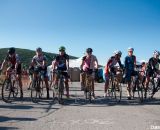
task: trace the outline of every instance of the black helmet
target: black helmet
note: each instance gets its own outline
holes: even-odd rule
[[[15,49],[16,48],[12,47],[8,49],[8,54],[10,54],[11,55],[15,53]]]
[[[38,52],[42,52],[42,50],[39,46],[38,48],[36,48],[37,53]]]
[[[92,53],[93,52],[92,48],[87,48],[86,51],[88,53]]]

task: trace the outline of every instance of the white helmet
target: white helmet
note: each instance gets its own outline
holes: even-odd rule
[[[159,56],[160,54],[160,52],[156,50],[155,50],[153,54],[154,55]]]
[[[135,48],[130,47],[129,46],[128,51],[132,51],[133,53],[134,49]]]
[[[114,51],[115,56],[116,55],[120,55],[121,57],[122,53],[122,52],[118,50]]]

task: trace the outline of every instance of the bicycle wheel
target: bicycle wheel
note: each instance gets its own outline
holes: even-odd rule
[[[149,83],[147,91],[145,94],[146,99],[147,97],[148,96],[150,95],[151,98],[153,98],[156,85],[155,87],[155,84],[154,79],[152,79]],[[147,94],[148,92],[148,95]]]
[[[90,103],[92,102],[92,77],[91,79],[90,75],[87,75],[86,79],[87,77],[86,82],[86,86],[88,93],[87,95]]]
[[[89,97],[89,91],[88,82],[88,78],[86,74],[85,80],[85,84],[84,91],[85,99],[87,100]]]
[[[59,92],[57,91],[59,91],[58,88],[58,84],[54,84],[52,87],[53,94],[53,98],[54,100],[57,96]]]
[[[64,88],[64,84],[63,79],[60,78],[58,82],[58,89],[59,87],[58,94],[58,100],[60,104],[62,104],[63,96]]]
[[[85,99],[89,98],[88,97],[88,91],[86,87],[85,87],[84,91]]]
[[[153,98],[153,97],[156,93],[157,92],[160,90],[160,85],[158,85],[155,89],[153,93],[151,94],[151,98]]]
[[[122,85],[120,83],[116,83],[115,86],[115,97],[118,103],[119,101],[120,103],[122,96]]]
[[[151,97],[152,99],[156,92],[158,92],[160,89],[160,80],[159,78],[156,84],[156,86],[152,86],[156,88],[153,88],[151,95]],[[154,83],[154,85],[155,85],[155,84]]]
[[[16,80],[13,84],[12,88],[13,90],[13,97],[15,97],[15,99],[18,95],[19,87],[19,82],[17,81]]]
[[[89,101],[91,104],[92,100],[92,89],[90,88],[92,88],[91,84],[92,86],[91,82],[89,86],[88,85],[89,90],[88,95],[89,93]]]
[[[138,95],[140,103],[141,102],[143,102],[143,86],[141,85],[142,86],[138,85],[137,87],[138,91]]]
[[[38,98],[42,98],[43,94],[44,87],[45,88],[47,87],[45,86],[44,85],[43,80],[40,79],[39,82],[40,93],[40,97]]]
[[[29,84],[27,89],[30,90],[32,87],[32,80]]]
[[[113,98],[113,91],[112,86],[110,86],[107,91],[109,97],[112,98]]]
[[[3,101],[8,103],[12,101],[14,99],[10,97],[13,96],[12,93],[13,89],[12,91],[12,86],[11,81],[6,79],[3,83],[2,88],[2,99]]]
[[[135,98],[136,86],[136,82],[134,77],[132,77],[131,80],[131,95],[133,98],[134,99]]]
[[[108,91],[108,95],[111,99],[115,98],[116,95],[115,94],[114,83],[111,79],[110,81],[109,85],[110,83]]]
[[[143,87],[141,83],[140,85],[140,81],[137,79],[133,79],[135,80],[131,82],[133,82],[132,87],[133,98],[136,98],[134,97],[138,98],[138,99],[141,103],[143,100]]]
[[[37,103],[38,102],[39,94],[40,93],[38,89],[38,81],[34,82],[36,83],[32,83],[31,92],[31,98],[32,102]]]
[[[117,96],[116,93],[117,95],[116,90],[116,86],[115,82],[113,82],[112,91],[112,98],[116,99],[117,101]]]

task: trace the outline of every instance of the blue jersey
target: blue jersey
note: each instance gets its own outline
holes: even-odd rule
[[[134,64],[136,60],[136,58],[133,54],[132,56],[126,56],[125,59],[125,69],[130,70],[134,70]]]

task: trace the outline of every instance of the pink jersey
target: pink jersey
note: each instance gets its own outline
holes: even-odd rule
[[[83,71],[87,71],[89,69],[95,69],[96,68],[97,69],[96,63],[94,62],[97,62],[97,59],[94,55],[91,55],[91,57],[85,57],[87,56],[83,57],[82,61],[83,59]],[[97,64],[98,64],[99,63],[97,63]]]

